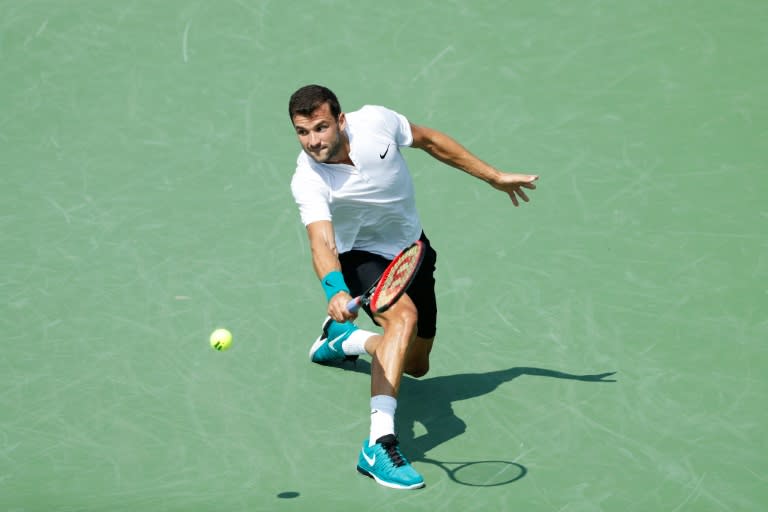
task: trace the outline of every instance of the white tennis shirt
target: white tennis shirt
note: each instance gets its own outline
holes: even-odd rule
[[[413,140],[409,122],[401,114],[380,106],[367,105],[357,111],[346,113],[346,130],[350,143],[350,158],[355,165],[318,163],[303,151],[298,155],[296,169],[291,182],[292,193],[298,206],[302,222],[305,226],[317,221],[330,220],[333,224],[338,252],[342,253],[354,249],[366,251],[391,258],[420,237],[422,226],[417,212],[412,177],[399,148],[412,145]]]

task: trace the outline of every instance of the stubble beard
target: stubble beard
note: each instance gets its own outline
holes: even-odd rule
[[[333,143],[329,144],[325,151],[325,155],[323,158],[322,153],[313,152],[307,149],[305,151],[312,159],[319,163],[334,163],[343,146],[343,140],[340,133],[339,133],[336,139]]]

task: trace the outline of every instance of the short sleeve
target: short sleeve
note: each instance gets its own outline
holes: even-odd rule
[[[306,226],[314,222],[324,220],[332,220],[329,204],[330,198],[330,192],[329,188],[322,178],[315,172],[307,166],[302,165],[301,156],[297,164],[297,168],[291,182],[291,190],[295,201],[298,207],[302,223]]]
[[[391,114],[393,115],[397,122],[396,134],[395,138],[396,142],[399,146],[409,146],[413,143],[413,138],[410,123],[405,116],[396,112],[390,110]]]
[[[398,146],[411,146],[413,139],[410,123],[406,117],[397,112],[382,106],[367,105],[363,108],[369,109],[379,117],[386,130]]]

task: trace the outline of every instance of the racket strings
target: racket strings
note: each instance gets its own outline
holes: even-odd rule
[[[402,252],[392,261],[377,281],[374,289],[366,294],[371,298],[366,301],[365,295],[362,300],[368,305],[372,314],[379,314],[389,309],[406,291],[413,280],[421,264],[425,251],[423,242],[417,241]]]
[[[394,267],[383,278],[379,294],[379,300],[386,302],[398,294],[409,281],[418,263],[418,251],[413,251],[413,253],[408,253],[404,254]]]

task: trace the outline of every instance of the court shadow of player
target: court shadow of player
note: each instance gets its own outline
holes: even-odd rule
[[[396,419],[399,439],[410,460],[433,462],[427,455],[429,451],[442,444],[463,434],[466,430],[467,424],[454,413],[452,403],[477,397],[493,392],[502,384],[523,376],[545,377],[588,382],[615,382],[615,379],[608,379],[617,372],[581,375],[533,367],[514,367],[508,369],[483,373],[468,373],[417,379],[404,375],[401,386]],[[342,368],[348,371],[370,374],[370,362],[361,359],[354,363],[345,362]],[[417,421],[426,429],[426,433],[416,436],[413,431]]]

